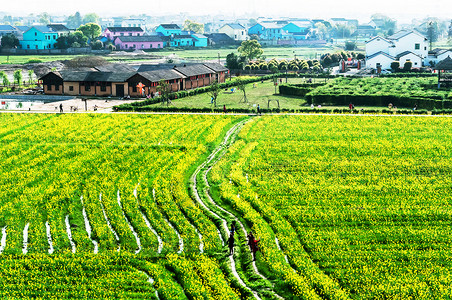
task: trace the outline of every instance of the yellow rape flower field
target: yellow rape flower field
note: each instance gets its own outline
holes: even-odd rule
[[[424,117],[317,115],[242,116],[222,115],[50,114],[2,114],[0,118],[0,297],[12,299],[34,298],[77,299],[107,298],[140,299],[452,299],[451,193],[452,183],[452,119],[445,117]],[[252,232],[259,241],[255,261],[249,247],[247,235]],[[228,247],[231,235],[235,238],[232,255]]]

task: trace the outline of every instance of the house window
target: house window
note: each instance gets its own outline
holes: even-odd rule
[[[101,93],[102,92],[106,92],[106,85],[101,85],[100,88]]]
[[[127,50],[128,46],[126,43],[124,46]]]
[[[417,65],[419,63],[416,62],[413,64]]]
[[[27,45],[27,49],[30,49],[30,45]]]
[[[132,36],[132,33],[129,33],[129,36]]]
[[[427,47],[424,47],[424,50],[427,50]]]
[[[158,48],[161,48],[161,44],[158,44]]]
[[[89,84],[85,84],[85,91],[90,91],[90,85]]]
[[[124,33],[120,33],[120,36],[124,36]]]
[[[35,32],[35,36],[37,36],[37,32]]]
[[[73,91],[74,89],[74,87],[73,86],[69,86],[69,91]]]
[[[132,87],[132,92],[135,93],[137,92],[137,87],[135,86]]]
[[[49,83],[47,86],[47,90],[49,91],[53,90],[50,88],[52,87]]]
[[[143,45],[142,43],[141,48],[144,48],[144,44]]]
[[[419,50],[420,49],[420,45],[421,44],[417,43],[415,45],[415,50]]]
[[[55,85],[55,91],[59,91],[59,85]]]

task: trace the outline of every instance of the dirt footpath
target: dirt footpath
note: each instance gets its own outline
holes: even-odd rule
[[[63,112],[113,112],[113,106],[123,104],[135,102],[145,100],[130,99],[132,100],[94,99],[88,99],[86,102],[86,110],[85,107],[85,102],[80,99],[72,99],[70,100],[59,101],[43,104],[45,103],[34,103],[31,107],[25,104],[23,108],[18,108],[3,110],[5,112],[10,111],[51,112],[60,112],[60,104],[62,104]]]

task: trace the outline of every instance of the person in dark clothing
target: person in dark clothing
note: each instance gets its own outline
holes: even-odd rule
[[[253,234],[251,233],[249,233],[247,237],[248,237],[248,244],[253,255],[253,261],[255,261],[256,257],[256,252],[259,250],[258,245],[258,244],[260,240],[256,240]]]
[[[235,242],[234,235],[235,234],[231,233],[229,238],[228,241],[229,253],[229,255],[233,255],[234,251],[234,244]]]
[[[63,106],[61,102],[59,106],[60,109],[60,113],[63,113]]]
[[[224,113],[226,113],[226,106],[224,104],[223,109]]]
[[[261,114],[260,109],[259,103],[257,106],[257,114],[260,115]]]
[[[236,221],[234,221],[236,220],[232,221],[231,225],[230,234],[233,235],[235,234],[236,228]]]

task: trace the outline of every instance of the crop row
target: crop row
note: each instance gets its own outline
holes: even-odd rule
[[[449,192],[452,157],[450,152],[452,136],[450,119],[426,118],[359,117],[329,116],[279,116],[262,118],[240,132],[239,140],[230,151],[229,158],[212,170],[212,180],[217,183],[224,203],[240,212],[261,239],[262,255],[258,259],[271,261],[274,272],[283,276],[294,292],[311,299],[316,294],[322,298],[337,299],[352,297],[358,299],[382,298],[427,299],[447,298],[451,296],[450,267],[451,198]],[[275,245],[275,235],[290,264],[286,263]],[[291,268],[297,270],[297,278]]]

